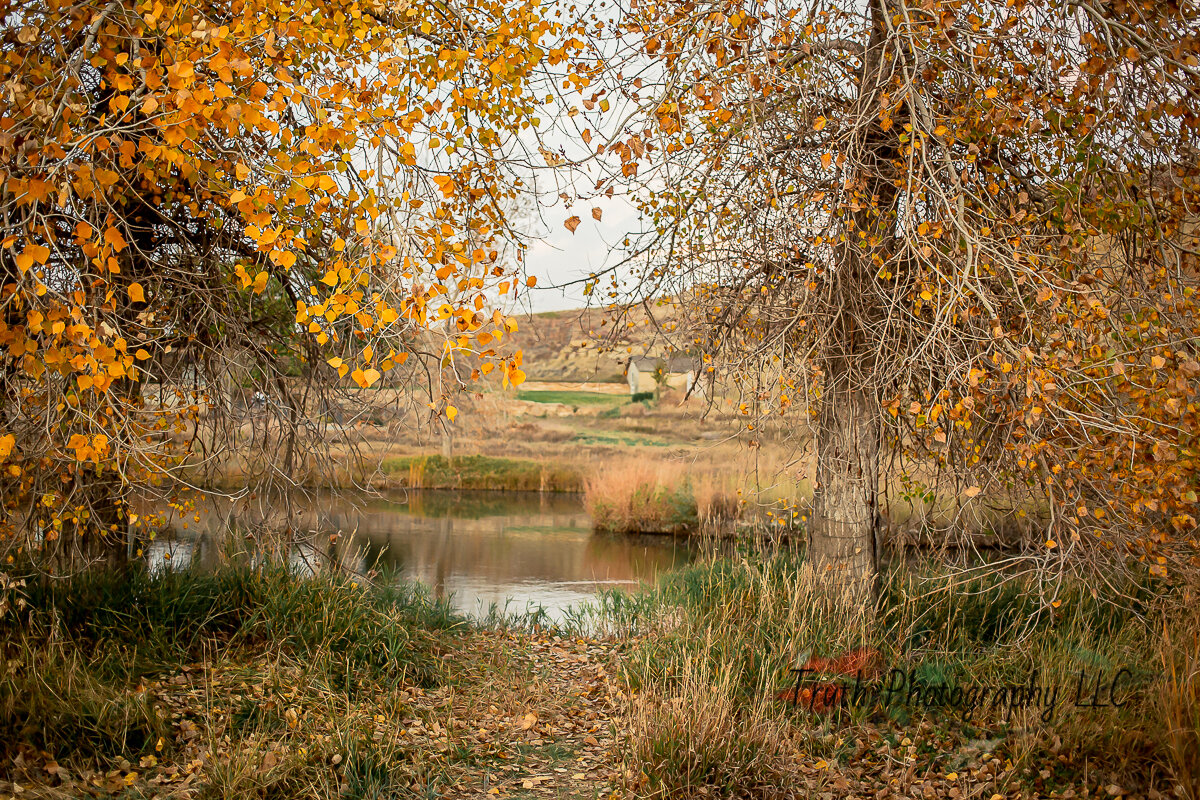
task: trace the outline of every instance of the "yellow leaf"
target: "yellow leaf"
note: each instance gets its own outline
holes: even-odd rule
[[[370,386],[381,378],[381,374],[376,368],[369,368],[364,373],[364,377],[366,381],[365,385]]]
[[[15,436],[12,434],[6,434],[0,437],[0,463],[4,462],[10,454],[15,446]]]
[[[455,418],[458,412],[457,408],[453,406],[446,406],[446,415],[450,421],[454,421]]]
[[[343,359],[339,357],[334,357],[327,360],[327,363],[331,366],[335,368],[341,367],[343,363]]]
[[[25,273],[33,266],[34,260],[32,254],[27,251],[25,251],[15,256],[15,262],[21,274]]]
[[[128,287],[128,295],[132,302],[143,303],[145,300],[143,288],[140,284],[135,282]]]
[[[819,116],[815,121],[813,126],[815,131],[821,131],[827,124],[828,120],[823,116]]]
[[[250,174],[250,169],[243,163],[239,162],[235,167],[235,173],[237,180],[242,181],[246,180]]]
[[[258,294],[265,290],[269,277],[268,273],[265,271],[260,271],[255,277],[252,289],[253,293]]]
[[[140,360],[146,360],[151,357],[148,351],[143,348],[139,348],[135,353],[136,358]]]

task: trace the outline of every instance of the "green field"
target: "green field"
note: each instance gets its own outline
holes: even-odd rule
[[[557,403],[573,407],[586,406],[615,406],[620,405],[628,401],[627,395],[621,394],[610,394],[595,392],[563,390],[526,390],[518,392],[518,399],[529,402],[546,403]]]

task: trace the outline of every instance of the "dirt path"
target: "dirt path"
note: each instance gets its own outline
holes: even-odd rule
[[[449,714],[441,731],[432,732],[458,756],[449,760],[440,791],[444,797],[544,797],[597,798],[611,793],[618,768],[612,724],[624,695],[609,674],[614,644],[601,641],[540,636],[523,633],[481,633],[470,638],[469,653],[452,654],[474,668],[463,669],[439,694]]]

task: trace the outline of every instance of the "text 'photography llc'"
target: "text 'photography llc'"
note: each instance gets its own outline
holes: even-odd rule
[[[940,711],[957,717],[966,724],[985,710],[1009,720],[1019,711],[1032,711],[1045,723],[1051,722],[1064,707],[1095,710],[1124,708],[1139,695],[1139,680],[1128,667],[1100,670],[1081,669],[1071,682],[1050,681],[1038,668],[1031,668],[1017,679],[1008,681],[978,682],[966,676],[961,680],[946,679],[916,668],[884,664],[877,651],[863,647],[833,658],[814,656],[789,670],[796,678],[793,686],[778,693],[777,699],[812,712],[822,714],[838,710],[904,709],[908,713],[919,711]]]

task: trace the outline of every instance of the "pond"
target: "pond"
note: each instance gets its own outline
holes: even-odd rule
[[[302,543],[290,546],[287,557],[294,570],[310,574],[333,563],[360,573],[377,570],[425,584],[435,597],[447,599],[456,610],[478,618],[494,608],[516,614],[541,607],[552,620],[561,620],[568,609],[590,599],[602,590],[617,587],[632,588],[690,560],[692,553],[687,543],[671,537],[623,536],[593,533],[580,495],[515,492],[451,492],[426,490],[390,493],[379,496],[318,494],[297,505],[298,528],[306,532]],[[170,521],[168,533],[149,543],[143,550],[151,571],[214,566],[226,553],[252,551],[258,538],[252,532],[276,526],[274,504],[257,499],[246,502],[210,501]],[[227,532],[231,527],[242,532],[232,543]]]

